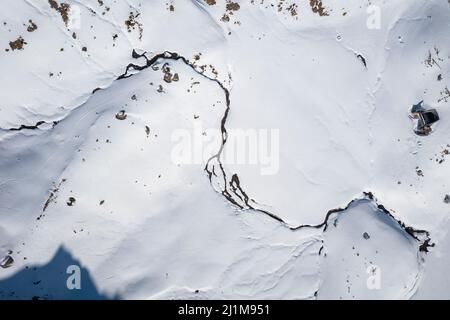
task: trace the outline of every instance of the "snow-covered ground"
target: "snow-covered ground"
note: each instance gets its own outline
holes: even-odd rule
[[[0,12],[0,273],[0,299],[60,298],[181,299],[448,299],[450,290],[449,254],[450,175],[450,0],[164,0],[7,0]],[[410,109],[422,100],[427,109],[436,109],[440,119],[426,136],[416,135]]]

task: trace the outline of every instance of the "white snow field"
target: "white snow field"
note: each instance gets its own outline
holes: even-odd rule
[[[450,0],[68,0],[19,0],[3,2],[0,18],[0,299],[446,299],[450,298],[450,234]],[[410,108],[423,100],[427,109],[435,109],[440,116],[428,135],[416,135]],[[72,266],[81,268],[80,288],[70,288]],[[249,145],[237,146],[234,139],[244,136]]]

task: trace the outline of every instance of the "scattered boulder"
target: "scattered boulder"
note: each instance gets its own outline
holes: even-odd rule
[[[69,206],[73,206],[75,204],[76,200],[74,197],[69,197],[68,202],[67,200],[67,205]]]
[[[23,50],[24,45],[28,44],[27,43],[21,36],[20,37],[13,41],[9,42],[10,47],[13,51],[16,50]]]
[[[0,267],[4,268],[8,268],[12,266],[14,262],[14,259],[9,255],[5,256],[0,262]]]
[[[439,120],[439,116],[436,109],[429,109],[425,108],[423,100],[411,108],[411,113],[410,117],[415,121],[415,126],[414,132],[418,135],[425,136],[431,133],[432,130],[431,125]]]

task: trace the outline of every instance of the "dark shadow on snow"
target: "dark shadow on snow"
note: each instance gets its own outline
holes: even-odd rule
[[[85,299],[94,300],[119,299],[119,296],[111,297],[105,295],[98,291],[93,280],[90,275],[88,270],[82,266],[80,262],[69,253],[64,247],[60,247],[52,259],[46,265],[38,266],[29,266],[19,271],[9,278],[0,281],[0,300],[25,300],[36,299],[59,300],[81,300]],[[69,290],[67,286],[67,280],[73,273],[66,273],[67,268],[72,265],[79,266],[81,275],[80,279],[81,289],[75,289]]]

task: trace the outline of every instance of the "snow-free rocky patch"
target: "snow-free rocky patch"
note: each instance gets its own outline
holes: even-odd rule
[[[450,263],[448,249],[450,170],[448,158],[450,130],[450,51],[448,35],[450,28],[450,3],[446,0],[385,1],[335,0],[180,0],[161,1],[9,0],[0,11],[0,257],[0,299],[118,298],[129,299],[193,298],[276,299],[448,298],[450,277],[439,271]],[[274,163],[245,164],[226,161],[226,155],[235,151],[230,139],[235,130],[279,130]],[[174,132],[192,132],[199,129],[209,146],[200,162],[189,165],[173,161]],[[440,115],[426,135],[417,135],[409,111],[421,101]],[[71,265],[81,266],[83,290],[66,290],[67,268]]]

